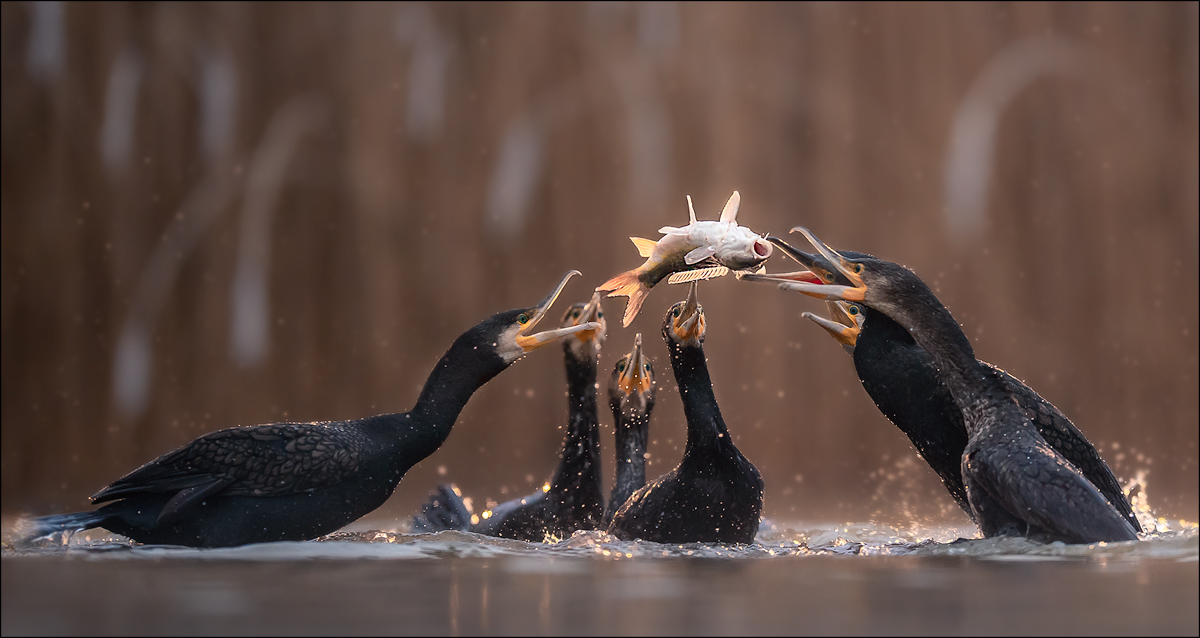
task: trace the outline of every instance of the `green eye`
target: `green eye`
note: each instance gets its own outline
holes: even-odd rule
[[[571,315],[573,319],[575,319],[579,318],[580,314],[580,310],[575,310]]]
[[[853,269],[856,274],[861,274],[862,270],[862,265],[860,264],[854,264],[854,268]]]
[[[679,316],[681,311],[679,307],[677,305],[676,307],[672,309],[672,315],[673,317],[677,317]]]
[[[624,372],[626,368],[626,364],[624,361],[620,361],[617,365],[617,370],[620,374]]]
[[[603,311],[599,311],[598,314],[598,318],[603,318],[604,316],[604,315]]]
[[[854,316],[859,314],[859,308],[853,305],[849,307],[848,312],[850,315]]]
[[[529,319],[528,315],[523,313],[518,318],[518,322],[523,325],[527,323]]]
[[[650,370],[650,364],[646,363],[648,364],[644,364],[644,370],[647,372],[651,371]]]

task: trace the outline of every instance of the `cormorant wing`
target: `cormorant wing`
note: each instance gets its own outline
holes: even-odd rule
[[[1078,542],[1094,542],[1098,540],[1134,540],[1137,536],[1124,518],[1080,471],[1039,437],[1030,432],[1028,437],[1018,435],[1019,449],[969,450],[963,464],[964,479],[987,491],[990,496],[1014,516],[1057,537],[1072,539]]]
[[[999,368],[986,364],[996,370],[1026,416],[1040,432],[1048,444],[1080,470],[1083,474],[1100,492],[1130,523],[1138,533],[1143,531],[1119,482],[1109,467],[1083,433],[1077,429],[1065,414],[1022,382]]]
[[[166,508],[176,514],[198,499],[220,492],[227,495],[256,496],[273,496],[308,491],[341,482],[357,469],[365,437],[345,422],[295,424],[289,423],[230,428],[205,435],[144,465],[92,496],[93,502],[99,503],[137,494],[162,494],[178,492]]]

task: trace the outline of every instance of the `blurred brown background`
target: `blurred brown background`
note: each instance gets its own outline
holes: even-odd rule
[[[979,357],[1013,372],[1070,415],[1125,481],[1143,472],[1152,506],[1164,517],[1197,517],[1198,76],[1197,3],[763,4],[606,3],[560,4],[157,4],[36,2],[2,6],[2,463],[4,512],[85,509],[88,495],[141,464],[212,429],[274,421],[343,419],[409,409],[433,364],[459,332],[495,311],[536,303],[567,269],[579,269],[558,307],[586,298],[592,286],[642,261],[627,237],[686,222],[688,193],[702,218],[714,219],[733,189],[742,192],[740,222],[761,234],[805,224],[834,247],[866,251],[908,265],[932,285],[972,338]],[[823,303],[728,277],[701,286],[709,327],[706,349],[717,395],[733,434],[767,481],[765,514],[782,520],[966,520],[902,436],[870,403],[841,347],[798,315]],[[477,392],[442,449],[410,472],[377,517],[384,526],[413,512],[436,482],[453,479],[477,502],[508,499],[539,486],[553,468],[566,413],[561,351],[552,347],[527,358]],[[686,289],[657,286],[633,327],[619,327],[624,298],[604,302],[612,322],[601,363],[605,375],[639,330],[645,334],[661,380],[649,475],[665,473],[681,456],[685,425],[659,333],[662,314]],[[612,420],[602,397],[603,444],[611,482]],[[775,256],[770,270],[793,269]]]

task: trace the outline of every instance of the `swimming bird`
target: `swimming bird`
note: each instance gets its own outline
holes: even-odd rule
[[[423,507],[422,514],[413,517],[413,532],[459,529],[486,535],[541,543],[548,538],[564,538],[581,529],[595,529],[602,524],[604,504],[601,482],[599,429],[596,399],[598,359],[601,347],[606,337],[607,324],[600,304],[601,295],[596,291],[589,302],[575,304],[568,308],[560,324],[564,328],[591,323],[599,324],[599,329],[582,331],[563,341],[564,359],[567,377],[568,422],[559,455],[560,459],[552,478],[531,495],[506,502],[482,513],[474,523],[459,490],[451,485],[440,486]]]
[[[632,350],[617,362],[609,379],[608,388],[609,404],[613,414],[615,435],[615,458],[616,464],[615,479],[604,513],[604,526],[608,525],[616,511],[634,492],[646,484],[645,468],[649,421],[655,403],[656,387],[653,366],[642,350],[642,334],[637,332]]]
[[[714,394],[702,345],[706,331],[704,313],[696,297],[697,284],[693,281],[686,299],[673,305],[666,314],[662,328],[687,421],[688,438],[683,458],[677,467],[633,493],[616,512],[608,528],[608,533],[622,540],[639,539],[664,543],[711,542],[718,543],[751,543],[758,531],[763,500],[764,483],[757,469],[736,447],[721,414]]]
[[[940,477],[948,491],[969,516],[974,517],[967,500],[961,472],[961,458],[967,442],[967,433],[962,414],[928,353],[915,342],[909,332],[885,314],[860,303],[841,301],[827,301],[832,321],[808,312],[801,314],[821,326],[852,355],[855,368],[864,388],[882,413],[908,436],[920,455]],[[1049,445],[1082,471],[1084,475],[1140,533],[1142,528],[1117,478],[1094,447],[1065,414],[1027,385],[1003,370],[981,360],[978,364],[994,370],[1019,406]],[[791,281],[815,281],[849,286],[852,282],[823,257],[798,250],[780,238],[772,237],[770,241],[809,271],[782,275]],[[838,251],[846,259],[874,258],[868,254],[849,251]],[[741,277],[776,282],[779,276],[747,275]]]
[[[143,543],[220,547],[262,542],[308,540],[334,531],[383,505],[408,469],[437,450],[447,437],[461,410],[475,391],[529,352],[581,332],[602,329],[598,322],[540,332],[534,331],[571,277],[580,273],[574,270],[565,274],[552,292],[537,306],[500,312],[478,323],[458,337],[433,369],[411,411],[335,422],[279,423],[225,429],[205,435],[146,464],[98,492],[91,501],[108,504],[89,512],[41,517],[31,521],[31,537],[101,527]]]
[[[1065,448],[1083,444],[1086,448],[1072,451],[1085,457],[1096,451],[1069,421],[1036,393],[1025,394],[1012,383],[1026,387],[997,368],[976,359],[971,344],[951,314],[917,275],[903,266],[867,255],[850,256],[835,252],[803,227],[798,227],[835,271],[845,278],[843,283],[813,283],[798,275],[777,280],[779,287],[823,299],[855,302],[875,310],[900,325],[927,354],[962,415],[968,438],[959,464],[969,507],[984,536],[1017,535],[1076,543],[1136,540],[1138,525],[1094,483],[1083,470],[1052,445],[1038,426],[1045,420],[1055,432],[1067,432]],[[1030,418],[1029,407],[1039,415]]]

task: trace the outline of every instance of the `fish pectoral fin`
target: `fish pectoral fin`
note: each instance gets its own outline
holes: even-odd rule
[[[673,273],[667,280],[667,284],[678,284],[706,280],[723,276],[729,273],[729,268],[722,266],[712,266],[710,267]]]
[[[644,238],[636,237],[630,237],[630,239],[638,250],[640,256],[644,258],[649,258],[657,245],[656,241]]]
[[[703,246],[690,251],[685,255],[684,260],[687,265],[694,265],[715,255],[716,251],[714,247],[710,246]]]

